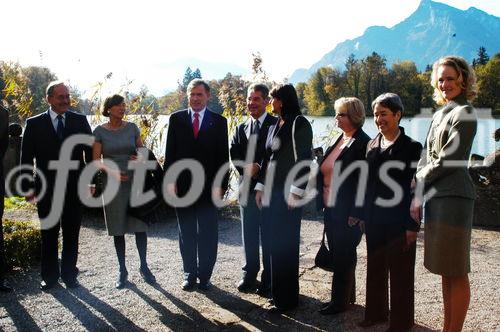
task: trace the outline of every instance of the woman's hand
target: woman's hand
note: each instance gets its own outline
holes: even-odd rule
[[[408,250],[409,248],[412,244],[416,242],[417,238],[417,233],[418,232],[414,231],[407,230],[406,233],[406,246]]]
[[[410,207],[410,214],[413,220],[419,225],[420,225],[422,219],[423,213],[422,214],[423,209],[423,205],[421,200],[417,197],[416,196],[412,199]]]
[[[119,182],[125,182],[129,180],[128,174],[127,176],[125,172],[121,172],[120,170],[107,170],[108,174],[112,176],[113,178]]]
[[[291,210],[294,208],[296,208],[301,197],[293,193],[289,193],[288,199],[287,201],[288,209]]]
[[[260,211],[261,209],[262,211],[262,201],[263,191],[257,190],[255,196],[256,204]]]

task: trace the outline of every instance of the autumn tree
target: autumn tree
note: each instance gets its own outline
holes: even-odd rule
[[[500,54],[497,54],[484,65],[480,65],[476,67],[476,73],[478,80],[478,95],[474,105],[480,107],[491,108],[496,113],[500,113]]]
[[[361,60],[361,85],[362,93],[360,98],[364,103],[367,110],[371,109],[371,104],[372,100],[382,93],[386,91],[387,70],[386,65],[386,58],[375,52],[372,53],[372,54]]]
[[[421,107],[423,87],[422,81],[418,77],[418,72],[415,63],[411,61],[403,61],[398,63],[394,63],[392,66],[388,76],[388,91],[398,94],[402,100],[407,114],[417,114]]]

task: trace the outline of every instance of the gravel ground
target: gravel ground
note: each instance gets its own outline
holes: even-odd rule
[[[48,293],[39,291],[39,267],[26,271],[16,271],[6,279],[16,290],[10,294],[0,294],[0,329],[8,331],[20,330],[69,331],[97,330],[158,331],[168,330],[237,331],[249,330],[318,331],[367,331],[356,328],[356,323],[363,318],[366,265],[366,249],[364,239],[358,248],[357,291],[357,304],[347,313],[331,317],[324,317],[316,313],[322,302],[329,301],[331,274],[313,267],[314,256],[318,248],[322,232],[322,222],[318,219],[303,220],[301,250],[300,307],[282,316],[266,313],[266,299],[252,294],[238,294],[234,284],[240,279],[243,260],[241,244],[241,229],[238,220],[226,217],[219,224],[219,245],[218,258],[212,280],[214,287],[208,292],[184,292],[179,288],[182,281],[180,253],[178,247],[176,222],[172,220],[154,226],[150,229],[148,250],[150,267],[159,282],[156,286],[150,286],[143,281],[138,272],[138,257],[133,236],[126,236],[128,266],[130,285],[127,289],[118,290],[113,287],[118,272],[112,239],[107,235],[102,220],[90,215],[85,221],[80,234],[79,275],[80,287],[74,290],[65,289],[63,283]],[[500,331],[499,316],[500,244],[498,231],[474,229],[472,246],[471,303],[464,330],[471,331]],[[417,251],[415,309],[416,326],[413,331],[437,331],[442,326],[442,307],[440,278],[427,272],[423,267],[422,233],[420,233]],[[33,212],[19,211],[7,211],[5,217],[18,219],[33,218]],[[369,331],[384,331],[388,325],[380,325]]]

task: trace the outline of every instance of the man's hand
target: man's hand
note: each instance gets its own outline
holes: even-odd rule
[[[414,231],[407,230],[406,233],[406,245],[408,250],[409,248],[412,244],[416,242],[417,237],[417,233],[418,232]]]
[[[262,203],[263,191],[257,190],[255,196],[256,204],[260,211],[261,209],[262,211]]]
[[[37,203],[37,198],[34,192],[32,192],[30,193],[25,196],[25,200],[30,203],[34,204]]]
[[[168,183],[170,184],[167,184],[167,191],[168,195],[175,197],[177,197],[177,188],[176,184],[172,183]]]
[[[287,201],[288,209],[290,210],[296,207],[297,207],[298,201],[299,201],[301,197],[300,196],[293,193],[289,193],[289,195]]]
[[[255,179],[257,174],[258,173],[260,169],[260,165],[257,163],[252,163],[254,164],[249,164],[244,167],[244,174],[248,174],[253,178]]]
[[[423,209],[423,205],[421,201],[418,197],[415,196],[412,200],[411,202],[410,209],[410,214],[413,220],[419,225],[420,225],[422,219],[423,213],[422,214]]]
[[[221,200],[222,200],[224,195],[224,191],[223,188],[219,187],[216,187],[212,189],[213,191],[213,195]]]

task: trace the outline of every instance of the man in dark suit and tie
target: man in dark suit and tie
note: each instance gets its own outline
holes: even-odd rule
[[[3,160],[6,151],[8,147],[9,137],[8,131],[9,121],[9,112],[0,105],[0,292],[8,292],[12,290],[4,281],[4,276],[6,265],[4,254],[4,247],[3,228],[2,221],[4,209],[4,197],[5,183],[3,171]]]
[[[269,102],[269,88],[263,84],[253,84],[248,88],[247,97],[247,107],[249,116],[247,120],[238,126],[231,142],[230,154],[233,162],[251,160],[251,163],[247,164],[242,167],[235,165],[240,177],[240,184],[244,179],[244,169],[246,168],[251,179],[249,187],[240,186],[240,190],[245,190],[240,193],[240,201],[242,236],[245,259],[245,264],[243,268],[243,277],[236,286],[240,292],[247,293],[258,290],[259,294],[266,295],[270,289],[270,274],[269,235],[262,218],[262,212],[255,203],[254,189],[260,169],[260,165],[265,153],[265,145],[269,127],[276,124],[278,119],[266,112],[266,106]],[[259,241],[262,243],[262,258],[263,268],[260,285],[257,281],[257,275],[260,269]],[[256,141],[255,151],[248,151],[249,145],[249,139],[253,134]],[[248,157],[248,153],[254,154]]]
[[[193,180],[192,174],[186,170],[182,171],[176,179],[171,181],[167,177],[167,194],[183,198],[193,185],[202,185],[201,194],[191,205],[182,207],[176,205],[176,211],[179,229],[179,236],[180,250],[183,262],[184,278],[182,289],[187,291],[194,289],[198,277],[200,290],[208,290],[210,286],[209,281],[216,261],[218,241],[218,232],[217,209],[211,196],[222,198],[228,186],[229,154],[227,120],[222,116],[212,112],[207,108],[207,103],[210,97],[210,89],[207,83],[200,79],[195,79],[187,86],[187,93],[189,105],[188,109],[177,111],[170,116],[167,137],[164,168],[167,175],[173,164],[179,161],[193,164],[200,163],[204,171],[204,180],[199,183]],[[223,166],[225,175],[221,183],[214,183],[215,176]]]
[[[79,176],[85,164],[84,156],[87,162],[92,159],[90,146],[78,145],[72,149],[71,156],[64,156],[60,155],[61,148],[64,142],[74,134],[86,134],[91,135],[91,129],[85,116],[69,111],[70,103],[70,96],[68,87],[62,81],[56,81],[49,84],[46,91],[46,99],[50,107],[48,111],[27,119],[22,142],[21,155],[21,164],[33,166],[35,161],[37,174],[33,180],[23,182],[23,191],[28,193],[26,196],[27,200],[36,202],[39,217],[42,221],[41,228],[42,245],[41,252],[41,273],[42,281],[39,287],[45,291],[50,289],[56,285],[60,276],[67,288],[74,288],[79,286],[77,279],[78,270],[76,266],[78,251],[78,243],[82,214],[82,205],[78,195],[77,187]],[[78,169],[70,170],[64,190],[55,190],[56,178],[61,175],[49,166],[50,161],[58,161],[66,159],[77,162]],[[63,233],[61,267],[58,262],[58,238],[60,227]],[[62,201],[62,213],[54,215],[50,212],[54,205]],[[44,184],[42,178],[46,179],[46,190],[43,194]]]

